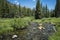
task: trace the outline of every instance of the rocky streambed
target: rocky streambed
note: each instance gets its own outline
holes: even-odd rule
[[[18,33],[17,34],[9,35],[4,36],[6,37],[2,36],[2,38],[0,35],[0,40],[48,40],[49,35],[53,35],[51,34],[56,32],[55,25],[51,23],[40,23],[40,24],[36,22],[29,22],[29,26],[25,29],[18,31]]]

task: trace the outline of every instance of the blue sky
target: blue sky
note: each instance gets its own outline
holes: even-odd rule
[[[19,4],[22,6],[25,6],[32,9],[33,8],[36,6],[36,0],[7,0],[10,2],[14,4],[20,5]],[[55,8],[56,0],[41,0],[42,5],[45,6],[47,3],[47,5],[49,9],[50,10]]]

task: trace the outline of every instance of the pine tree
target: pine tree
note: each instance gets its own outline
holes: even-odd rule
[[[21,11],[21,6],[19,4],[19,12],[20,18],[22,16]]]
[[[46,18],[47,16],[47,4],[46,6]]]
[[[3,16],[0,16],[5,18],[10,16],[8,16],[9,14],[8,15],[9,12],[9,8],[7,0],[2,0],[1,3],[1,8],[2,6],[1,11],[1,15]]]
[[[41,17],[41,11],[40,0],[37,0],[36,7],[35,15],[35,19],[40,19]]]
[[[35,16],[35,8],[32,9],[32,14],[30,15]]]
[[[55,17],[60,17],[60,0],[56,0],[56,4],[55,11]]]
[[[48,13],[49,11],[46,3],[46,16],[47,18],[50,17],[50,14]]]

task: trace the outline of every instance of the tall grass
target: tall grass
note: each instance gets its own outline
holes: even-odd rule
[[[29,22],[34,18],[31,17],[27,17],[23,18],[15,18],[11,19],[7,18],[8,19],[3,18],[5,19],[0,19],[0,33],[1,33],[11,30],[9,31],[13,31],[15,29],[19,29],[27,27],[28,23]]]

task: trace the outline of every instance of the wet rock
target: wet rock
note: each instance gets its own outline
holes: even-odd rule
[[[13,35],[12,37],[13,39],[19,37],[17,35]]]
[[[46,31],[47,31],[48,34],[51,33],[57,32],[56,31],[54,24],[50,23],[43,23],[44,26]]]

